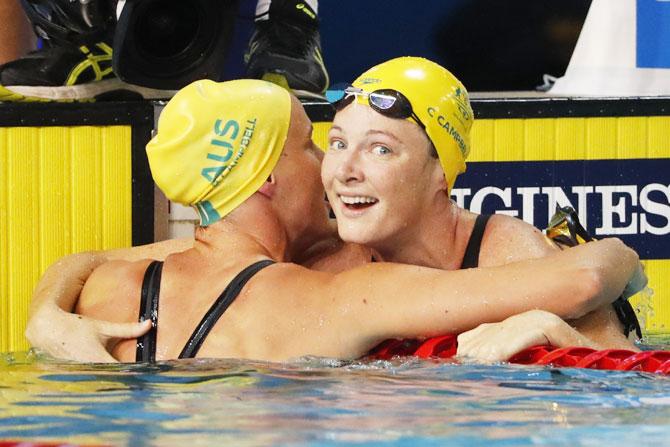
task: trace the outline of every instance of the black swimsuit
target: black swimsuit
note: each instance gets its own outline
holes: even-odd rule
[[[478,265],[482,239],[489,219],[490,219],[491,215],[480,214],[477,217],[467,246],[464,255],[460,269],[476,268]]]
[[[271,260],[263,260],[250,265],[238,274],[225,289],[210,308],[192,334],[179,356],[181,358],[194,358],[206,337],[219,319],[237,297],[246,283],[258,272],[264,268],[275,263]],[[158,305],[160,290],[160,285],[163,262],[155,261],[148,266],[143,280],[141,298],[139,321],[152,320],[152,329],[142,337],[138,339],[136,353],[136,361],[155,363],[158,316]]]

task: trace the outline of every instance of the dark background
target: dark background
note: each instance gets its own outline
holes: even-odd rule
[[[446,67],[459,77],[470,91],[513,90],[531,90],[542,83],[542,74],[563,76],[592,0],[385,0],[381,1],[359,0],[322,0],[319,5],[323,53],[331,78],[331,85],[350,82],[360,73],[375,64],[394,57],[408,55],[428,57]],[[233,48],[227,60],[225,73],[227,78],[243,76],[242,55],[252,31],[254,23],[249,19],[254,13],[256,0],[241,0]]]

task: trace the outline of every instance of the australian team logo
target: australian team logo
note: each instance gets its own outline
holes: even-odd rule
[[[244,122],[245,127],[242,132],[240,124],[237,120],[229,120],[224,123],[222,119],[217,119],[213,126],[214,137],[210,141],[210,147],[206,157],[207,161],[207,165],[202,169],[201,174],[206,180],[214,186],[218,185],[231,171],[237,164],[239,160],[247,149],[252,139],[257,122],[257,117]],[[241,136],[239,143],[236,140]]]
[[[473,113],[470,105],[468,93],[463,88],[456,86],[452,86],[452,92],[451,97],[454,102],[459,113],[456,116],[463,125],[467,127],[467,123],[473,119]]]

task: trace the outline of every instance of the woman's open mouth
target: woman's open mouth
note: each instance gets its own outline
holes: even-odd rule
[[[346,209],[353,210],[361,210],[366,209],[378,203],[378,199],[372,197],[366,196],[350,196],[338,195],[343,204]]]

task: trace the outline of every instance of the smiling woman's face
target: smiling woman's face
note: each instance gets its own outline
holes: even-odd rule
[[[436,194],[441,190],[446,191],[446,184],[438,159],[430,155],[430,143],[424,131],[416,124],[408,120],[388,118],[368,107],[355,101],[336,114],[328,139],[329,146],[322,164],[322,180],[337,220],[340,237],[344,240],[379,248],[387,244],[411,239],[412,233],[425,214],[429,212]]]

